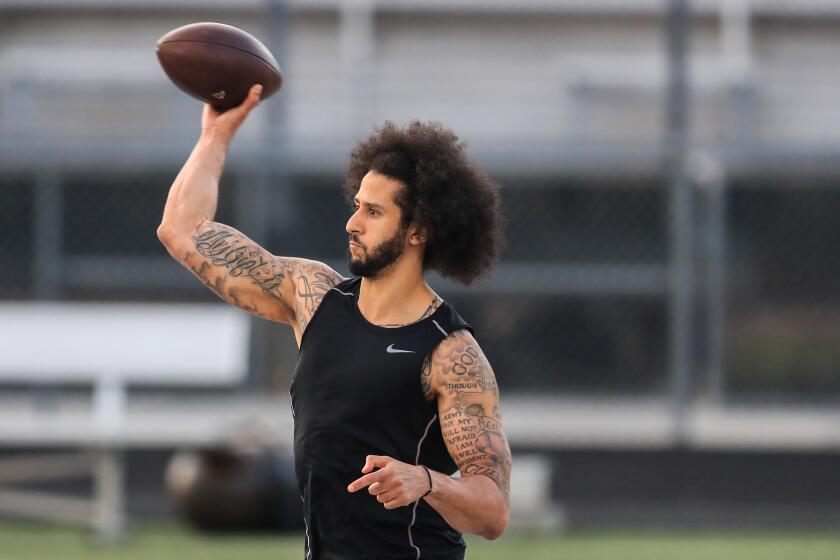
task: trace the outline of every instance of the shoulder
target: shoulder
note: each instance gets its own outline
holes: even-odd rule
[[[296,287],[300,288],[310,286],[315,286],[320,289],[329,289],[347,280],[328,265],[319,261],[294,257],[284,257],[290,271],[290,275]],[[299,288],[296,292],[301,292]]]
[[[464,320],[458,313],[452,305],[444,300],[439,309],[435,312],[433,321],[437,328],[445,337],[441,344],[445,343],[457,333],[463,333],[470,334],[470,338],[472,338],[473,329],[471,325]]]
[[[422,370],[423,378],[422,386],[427,399],[432,400],[449,388],[459,387],[476,391],[482,391],[488,389],[495,389],[495,378],[487,358],[471,332],[465,328],[454,331],[448,335],[432,352],[428,357]]]
[[[470,330],[463,328],[453,332],[436,347],[431,356],[431,365],[443,373],[450,372],[456,375],[464,375],[469,374],[477,368],[482,368],[487,361],[481,348]]]
[[[300,258],[287,258],[292,270],[294,312],[299,332],[303,332],[325,296],[331,289],[345,284],[348,280],[343,277],[329,266],[324,263],[318,261]]]
[[[433,359],[442,360],[464,351],[469,348],[478,348],[478,344],[469,328],[458,328],[452,332],[443,340],[438,344],[432,354]]]
[[[293,276],[300,277],[319,277],[329,281],[334,285],[346,279],[328,265],[320,261],[296,257],[284,257],[283,259],[287,262],[287,266],[293,271]]]

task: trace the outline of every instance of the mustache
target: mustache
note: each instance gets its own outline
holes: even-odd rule
[[[350,234],[349,238],[349,242],[350,241],[357,244],[366,249],[365,245],[361,242],[355,234]]]

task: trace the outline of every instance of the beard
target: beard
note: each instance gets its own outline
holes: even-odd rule
[[[351,252],[348,257],[349,261],[349,269],[352,275],[372,278],[376,276],[386,267],[394,263],[402,254],[404,250],[404,245],[407,228],[401,226],[393,236],[372,249],[369,255],[356,259],[355,260]],[[349,240],[359,243],[358,239],[352,234]],[[367,247],[362,246],[362,250],[367,254]]]

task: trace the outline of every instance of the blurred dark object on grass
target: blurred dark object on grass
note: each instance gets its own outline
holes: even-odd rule
[[[245,450],[226,447],[193,451],[182,451],[173,456],[166,471],[166,486],[180,517],[199,530],[211,532],[251,532],[266,531],[273,532],[303,529],[302,515],[291,456],[286,452],[261,447]]]

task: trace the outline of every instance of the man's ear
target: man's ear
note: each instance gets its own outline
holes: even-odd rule
[[[427,242],[429,238],[429,231],[427,227],[423,226],[416,225],[412,226],[409,237],[410,244],[415,245],[420,245]]]

